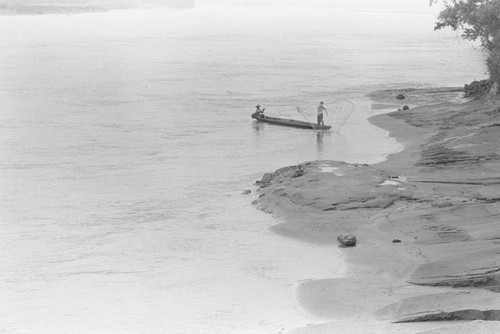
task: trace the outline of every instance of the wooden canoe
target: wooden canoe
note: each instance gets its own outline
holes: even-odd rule
[[[322,130],[327,130],[331,129],[331,126],[325,125],[319,125],[315,123],[312,123],[298,120],[275,117],[273,117],[255,113],[251,115],[256,121],[261,122],[277,125],[292,127],[307,129]]]

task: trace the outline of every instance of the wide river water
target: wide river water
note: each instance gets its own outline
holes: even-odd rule
[[[433,32],[436,11],[427,8],[427,0],[409,10],[396,0],[390,10],[323,8],[223,7],[199,6],[192,9],[130,10],[74,15],[0,16],[0,333],[256,333],[277,333],[318,321],[302,309],[295,298],[295,288],[302,279],[342,276],[343,264],[338,247],[312,244],[280,236],[268,231],[277,219],[252,207],[254,183],[265,173],[284,166],[312,160],[327,159],[369,163],[379,162],[402,147],[383,130],[372,126],[365,120],[376,113],[363,95],[378,88],[460,86],[484,75],[483,55],[450,31]],[[319,132],[255,124],[249,116],[258,102],[268,113],[303,119],[295,110],[300,105],[310,120],[320,99],[331,112],[327,121],[346,122],[340,132]],[[356,105],[350,117],[346,119],[347,99]],[[246,188],[253,191],[249,196],[241,194]]]

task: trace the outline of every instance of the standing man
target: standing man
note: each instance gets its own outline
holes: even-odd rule
[[[320,125],[324,125],[323,116],[323,112],[327,112],[325,113],[328,114],[327,109],[324,107],[323,102],[322,100],[320,103],[320,104],[317,109],[317,124]]]

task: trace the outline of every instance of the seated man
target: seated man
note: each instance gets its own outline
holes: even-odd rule
[[[266,116],[264,114],[265,108],[261,109],[260,110],[260,105],[258,105],[260,104],[256,105],[256,110],[252,116],[253,118],[260,117],[262,118]]]

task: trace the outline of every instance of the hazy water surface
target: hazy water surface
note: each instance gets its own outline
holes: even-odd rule
[[[481,55],[451,32],[432,32],[434,17],[427,12],[369,11],[293,8],[200,7],[188,10],[121,11],[99,14],[0,17],[0,287],[0,332],[13,333],[275,333],[315,321],[300,308],[294,297],[295,286],[303,279],[331,277],[342,274],[342,266],[336,246],[313,245],[275,235],[267,230],[276,221],[249,205],[254,197],[240,194],[265,173],[286,165],[319,159],[374,163],[400,148],[399,144],[386,136],[386,132],[368,124],[365,119],[374,114],[363,95],[375,89],[396,87],[462,85],[483,74]],[[340,133],[324,133],[254,124],[249,116],[257,102],[265,106],[268,112],[301,119],[294,107],[299,106],[311,115],[320,99],[333,111],[339,98],[351,100],[357,107]]]

